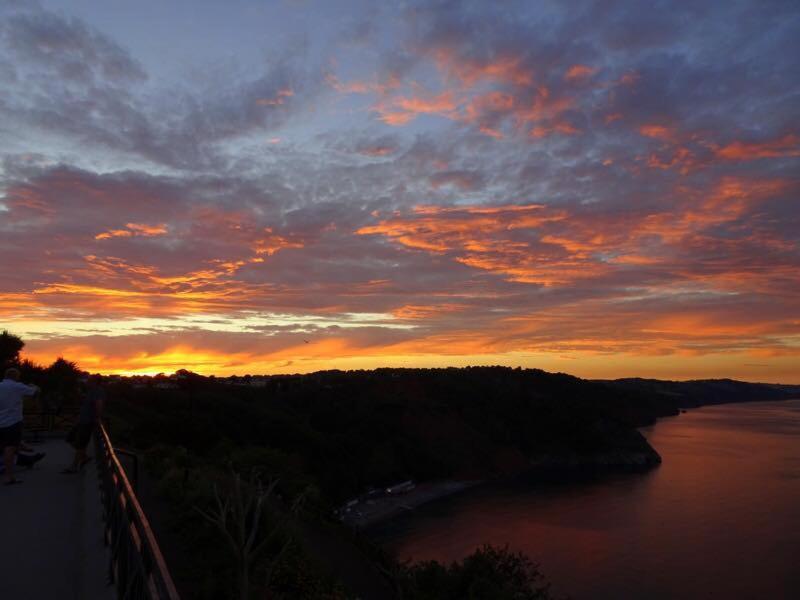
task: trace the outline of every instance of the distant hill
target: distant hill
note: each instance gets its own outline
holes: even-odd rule
[[[781,400],[792,398],[800,398],[800,385],[788,385],[744,382],[730,379],[720,379],[677,381],[668,381],[653,379],[626,378],[600,382],[617,389],[659,396],[674,402],[678,408],[689,408],[716,404],[759,401]]]

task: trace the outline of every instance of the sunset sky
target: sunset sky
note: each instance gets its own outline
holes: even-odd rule
[[[63,355],[91,372],[168,373],[183,367],[209,374],[306,372],[320,369],[493,364],[543,368],[588,377],[733,378],[800,383],[800,5],[797,0],[692,2],[536,1],[507,2],[181,1],[0,1],[0,326],[26,339],[25,356],[44,363]]]

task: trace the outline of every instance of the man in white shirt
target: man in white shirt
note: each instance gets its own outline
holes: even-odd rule
[[[39,388],[34,385],[26,385],[19,382],[20,372],[14,368],[8,368],[5,373],[5,377],[0,383],[0,447],[3,452],[3,458],[5,469],[5,485],[10,485],[21,482],[15,478],[13,471],[16,453],[21,441],[23,418],[23,402],[24,398],[37,395]]]

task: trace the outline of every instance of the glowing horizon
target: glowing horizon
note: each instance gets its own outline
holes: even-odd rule
[[[245,364],[236,364],[235,357],[227,354],[221,355],[204,354],[178,346],[154,356],[124,357],[119,365],[107,364],[106,357],[84,355],[78,366],[91,373],[125,376],[171,374],[183,368],[204,376],[282,375],[305,374],[329,370],[371,370],[381,368],[435,368],[493,366],[532,368],[564,373],[587,379],[613,379],[635,377],[682,381],[704,379],[732,379],[761,383],[800,384],[794,357],[783,357],[773,362],[771,375],[763,377],[763,363],[742,363],[752,358],[747,355],[715,355],[711,357],[715,375],[708,376],[708,363],[697,366],[691,356],[673,357],[633,357],[626,354],[576,357],[539,355],[522,355],[516,353],[446,357],[422,354],[406,355],[356,356],[314,358],[295,354],[291,360],[272,357],[247,356],[250,360]],[[62,353],[37,355],[28,353],[24,356],[42,364],[48,364],[61,357]],[[137,368],[140,363],[148,365]]]
[[[45,0],[39,5],[0,5],[0,82],[8,96],[0,102],[0,328],[24,337],[27,357],[46,363],[61,355],[94,372],[150,374],[185,369],[215,375],[308,372],[327,369],[500,364],[566,372],[585,377],[729,378],[800,384],[800,84],[799,8],[791,3],[713,2],[701,9],[690,3],[648,8],[586,0],[565,8],[557,3],[412,2],[399,8],[364,2],[191,3],[139,3],[120,14],[119,7]]]

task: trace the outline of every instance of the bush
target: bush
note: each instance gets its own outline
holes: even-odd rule
[[[398,583],[404,598],[417,600],[548,600],[552,598],[550,587],[536,565],[524,554],[510,551],[507,547],[484,545],[462,561],[452,563],[448,568],[435,561],[427,561],[404,566],[400,571]]]

